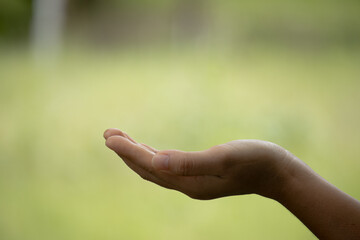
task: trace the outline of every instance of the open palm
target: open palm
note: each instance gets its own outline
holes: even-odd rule
[[[193,198],[200,199],[211,199],[225,196],[243,194],[256,193],[265,196],[271,196],[277,192],[277,186],[273,183],[278,182],[279,170],[284,164],[281,159],[285,161],[285,157],[287,153],[284,149],[272,143],[258,140],[238,140],[215,146],[203,151],[190,152],[186,152],[175,150],[170,150],[160,151],[142,143],[138,143],[124,132],[117,129],[108,129],[104,134],[107,146],[118,154],[130,168],[144,179],[152,182],[169,189],[177,190]]]

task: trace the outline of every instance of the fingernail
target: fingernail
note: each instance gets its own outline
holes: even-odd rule
[[[169,156],[166,154],[157,154],[153,157],[152,161],[152,165],[155,169],[160,170],[167,170],[169,165]]]

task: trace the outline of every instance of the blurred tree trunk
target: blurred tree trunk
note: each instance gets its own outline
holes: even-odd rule
[[[63,28],[66,15],[66,0],[33,0],[33,8],[32,27],[31,31],[32,43],[32,48],[36,57],[43,57],[50,58],[54,57],[58,54],[61,49],[62,42],[63,38]]]

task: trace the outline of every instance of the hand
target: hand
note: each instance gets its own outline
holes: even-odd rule
[[[107,146],[118,154],[130,168],[138,174],[144,179],[155,183],[166,188],[177,190],[195,199],[210,199],[233,195],[248,194],[254,193],[271,198],[276,198],[280,191],[283,180],[282,173],[288,164],[287,151],[275,144],[268,142],[256,140],[237,140],[215,146],[203,151],[191,152],[186,152],[175,150],[171,150],[159,151],[147,145],[138,143],[122,131],[115,129],[108,129],[104,134]]]
[[[106,145],[117,153],[129,167],[145,179],[167,188],[177,190],[195,199],[212,199],[226,196],[255,193],[276,200],[288,209],[297,217],[320,239],[360,239],[360,202],[341,191],[317,174],[303,162],[278,145],[268,142],[256,140],[238,140],[215,146],[203,151],[193,152],[184,152],[176,150],[159,151],[144,144],[139,144],[122,131],[115,129],[108,129],[104,134]]]

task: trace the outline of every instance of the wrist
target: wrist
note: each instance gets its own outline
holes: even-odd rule
[[[301,191],[301,190],[308,182],[312,182],[318,177],[315,173],[311,168],[298,158],[289,152],[290,151],[284,150],[287,152],[284,158],[280,161],[280,165],[278,169],[277,183],[278,183],[277,187],[276,194],[274,194],[273,199],[284,205],[287,201],[290,198],[298,196],[297,191]]]
[[[264,177],[259,181],[260,185],[256,189],[255,193],[259,194],[259,195],[279,201],[282,198],[283,192],[292,182],[293,174],[299,167],[295,156],[285,149],[278,145],[270,142],[263,142],[261,150],[264,154],[262,158],[267,160],[262,162],[262,171],[258,174]]]

